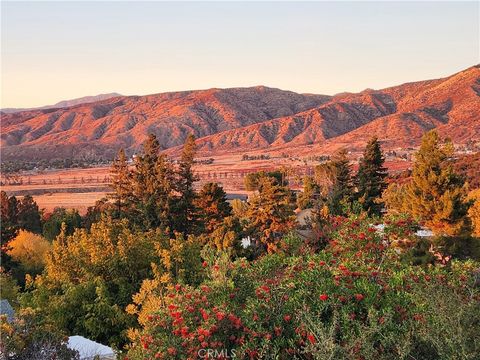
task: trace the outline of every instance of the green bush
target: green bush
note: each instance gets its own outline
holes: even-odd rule
[[[178,285],[167,287],[158,300],[158,309],[148,315],[141,330],[131,332],[132,343],[128,353],[128,359],[163,358],[196,358],[209,349],[217,354],[230,355],[234,353],[238,358],[373,359],[475,359],[479,352],[479,289],[473,286],[473,270],[478,264],[474,262],[457,262],[449,266],[418,267],[402,263],[398,252],[391,244],[390,239],[402,237],[406,227],[390,227],[388,236],[380,233],[365,220],[345,220],[331,235],[331,240],[326,249],[316,254],[308,251],[291,238],[287,242],[291,246],[252,262],[241,259],[232,262],[225,254],[210,255],[207,262],[208,277],[199,287]]]

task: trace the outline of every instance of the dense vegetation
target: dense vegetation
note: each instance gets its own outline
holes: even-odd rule
[[[480,352],[479,190],[469,189],[464,177],[455,171],[451,161],[452,147],[431,131],[424,138],[409,179],[388,186],[383,154],[377,139],[370,140],[354,176],[346,151],[341,151],[317,166],[314,175],[303,179],[304,189],[295,197],[282,171],[254,173],[246,177],[245,185],[251,192],[248,201],[227,202],[224,190],[217,183],[208,183],[198,190],[194,186],[195,138],[189,137],[177,163],[160,153],[159,143],[152,134],[144,145],[144,150],[130,167],[122,150],[112,166],[112,194],[89,209],[84,218],[73,210],[57,209],[51,214],[42,214],[30,196],[19,200],[1,193],[2,247],[2,270],[0,274],[2,293],[17,309],[17,321],[12,324],[2,321],[1,351],[13,359],[29,359],[38,348],[50,349],[61,359],[75,358],[62,341],[65,335],[81,335],[114,347],[127,359],[219,358],[334,359],[477,359]],[[423,225],[434,231],[434,236],[419,238],[415,233]],[[295,212],[295,208],[309,210],[306,220],[299,225]]]

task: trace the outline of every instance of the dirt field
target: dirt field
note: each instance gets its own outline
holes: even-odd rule
[[[24,172],[13,177],[0,174],[1,188],[10,195],[23,196],[28,194],[33,196],[41,208],[48,212],[52,211],[55,207],[76,208],[82,213],[86,213],[86,209],[108,193],[109,173],[111,168],[105,167],[96,168],[53,170]],[[226,155],[215,158],[213,164],[198,164],[195,169],[200,178],[197,187],[207,182],[214,182],[221,183],[227,193],[245,193],[243,185],[243,178],[247,173],[263,170],[288,169],[290,184],[298,189],[302,177],[307,174],[313,174],[313,168],[319,161],[312,160],[285,158],[278,158],[262,160],[253,160],[243,161],[241,156]],[[410,162],[386,162],[387,167],[393,171],[400,171],[410,167]],[[352,168],[356,168],[355,162]]]
[[[91,192],[89,193],[50,193],[42,195],[33,196],[39,207],[47,212],[52,212],[55,207],[74,208],[78,210],[82,215],[86,213],[88,207],[94,205],[96,201],[107,195],[107,192]]]

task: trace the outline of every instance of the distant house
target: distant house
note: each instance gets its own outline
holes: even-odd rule
[[[7,319],[8,322],[13,322],[15,316],[15,312],[14,310],[8,301],[9,300],[3,299],[1,300],[0,301],[0,315],[5,315]]]
[[[116,356],[114,350],[109,347],[88,339],[81,336],[69,336],[67,347],[78,352],[81,360],[115,360]]]
[[[430,229],[423,227],[421,228],[415,232],[415,235],[419,237],[430,237],[434,236],[434,234]],[[372,225],[373,229],[374,227],[378,233],[383,234],[385,228],[385,224],[379,224],[375,225]]]
[[[242,201],[247,201],[248,197],[248,195],[244,194],[239,194],[227,193],[226,195],[226,199],[227,201],[231,201],[237,199],[241,200]]]

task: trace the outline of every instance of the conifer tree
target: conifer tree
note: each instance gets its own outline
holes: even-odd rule
[[[195,201],[195,204],[198,209],[199,219],[203,232],[211,233],[222,223],[225,218],[231,215],[232,209],[226,198],[226,194],[222,187],[216,183],[206,183],[200,191]]]
[[[430,131],[423,136],[421,146],[415,157],[412,179],[406,190],[406,208],[410,214],[420,219],[438,235],[462,235],[469,231],[469,227],[467,215],[469,204],[466,200],[466,189],[464,179],[454,172],[450,159],[453,154],[453,146],[451,142],[441,145],[439,136],[436,131]]]
[[[387,175],[387,170],[383,166],[385,160],[378,139],[374,136],[368,143],[364,151],[363,156],[360,160],[358,173],[355,180],[357,188],[356,196],[365,211],[366,211],[370,214],[381,215],[382,205],[379,201],[383,191],[386,187],[385,179]]]
[[[194,160],[196,150],[195,137],[191,133],[186,139],[178,166],[176,189],[179,194],[179,198],[176,202],[175,210],[174,229],[184,234],[191,234],[196,225],[196,208],[194,202],[196,196],[194,188],[194,182],[198,180],[198,179],[193,170]]]
[[[41,213],[39,209],[38,205],[34,200],[32,196],[26,194],[18,203],[18,224],[20,228],[37,234],[43,233],[42,232]]]
[[[18,204],[16,198],[13,196],[9,197],[4,191],[0,191],[0,214],[1,244],[1,266],[7,269],[11,266],[11,259],[7,252],[10,248],[9,244],[16,236],[18,232]]]
[[[273,252],[278,248],[277,244],[281,236],[291,230],[295,223],[294,208],[290,190],[286,187],[279,185],[274,178],[266,176],[259,179],[258,193],[250,198],[245,216],[248,220],[249,225],[248,228],[252,235],[267,247],[268,252]]]
[[[154,134],[150,134],[145,142],[143,146],[143,152],[135,158],[135,166],[132,175],[132,187],[136,213],[133,221],[147,229],[154,228],[160,226],[157,209],[157,199],[156,194],[158,190],[157,166],[160,147],[158,140]]]
[[[297,195],[297,206],[301,209],[313,208],[319,199],[321,190],[318,184],[317,184],[312,176],[305,176],[303,180],[303,191]]]
[[[114,202],[118,218],[124,217],[132,199],[132,190],[131,173],[128,167],[128,163],[125,151],[121,149],[112,166],[111,173],[111,183],[110,185],[114,192],[109,196]]]
[[[172,230],[174,223],[173,218],[174,220],[175,214],[171,212],[177,200],[174,193],[176,189],[175,186],[175,170],[170,160],[163,154],[158,156],[158,157],[155,169],[156,182],[155,201],[157,215],[159,226],[163,228],[168,228]]]
[[[345,206],[351,204],[353,189],[350,163],[347,156],[347,151],[343,149],[334,154],[334,155],[329,162],[317,166],[315,170],[315,179],[321,188],[322,199],[327,205],[331,214],[336,215],[343,214]]]

